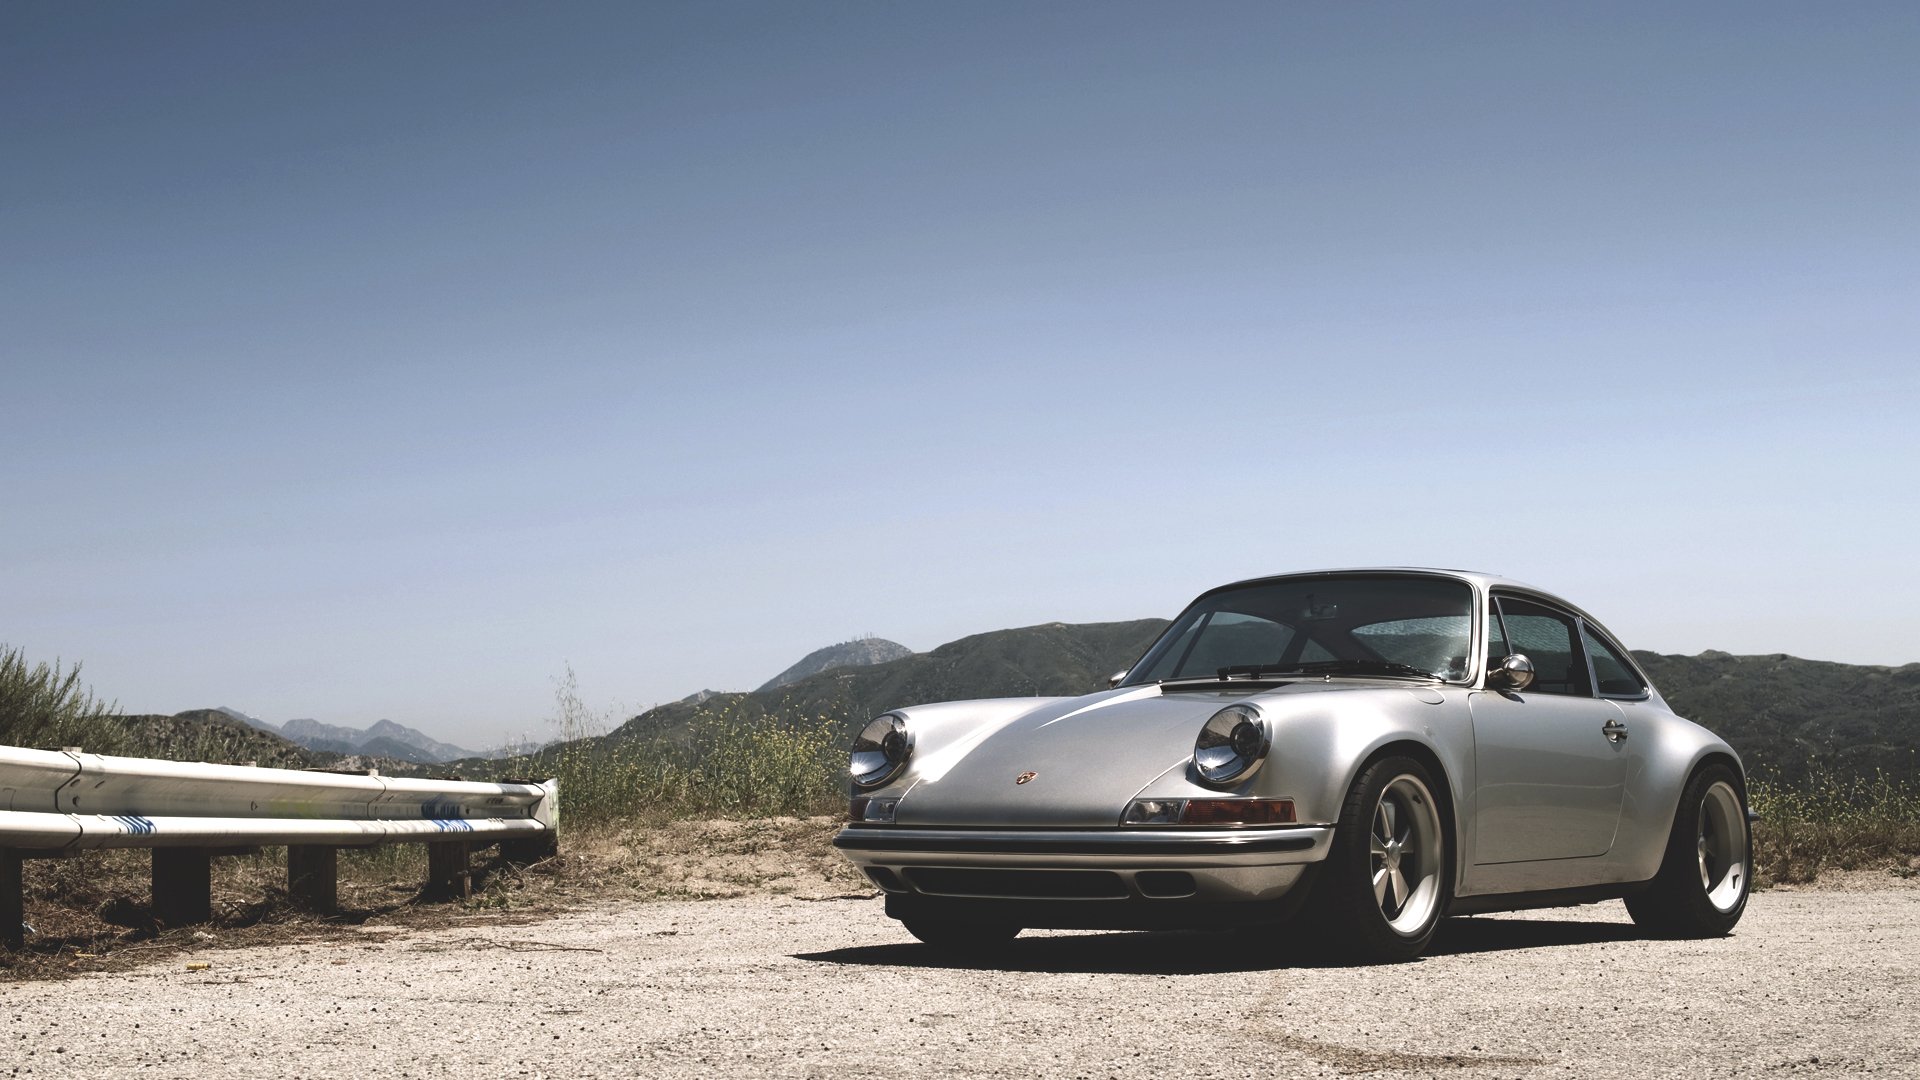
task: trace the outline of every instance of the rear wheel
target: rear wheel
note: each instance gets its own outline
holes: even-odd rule
[[[1728,934],[1741,917],[1750,889],[1751,839],[1740,777],[1729,766],[1715,764],[1698,771],[1683,790],[1660,871],[1648,889],[1625,900],[1635,924],[1656,934],[1679,937],[1713,937]]]
[[[1359,959],[1380,963],[1416,958],[1428,945],[1444,910],[1452,872],[1440,805],[1433,795],[1437,785],[1427,766],[1410,757],[1389,757],[1375,763],[1362,772],[1345,800],[1326,863],[1321,867],[1314,898],[1319,920],[1337,934],[1333,948]]]
[[[914,918],[903,920],[903,924],[910,934],[927,945],[946,951],[986,948],[1004,945],[1014,939],[1021,931],[1022,927],[1000,923],[986,923]]]

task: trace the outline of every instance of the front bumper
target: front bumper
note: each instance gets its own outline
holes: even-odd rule
[[[1041,830],[875,826],[851,825],[835,836],[834,844],[888,894],[890,913],[928,906],[997,906],[1014,901],[1035,912],[1023,916],[1024,926],[1159,925],[1201,924],[1200,913],[1222,907],[1277,901],[1295,887],[1308,867],[1325,859],[1334,829],[1325,825],[1220,829],[1131,829]]]

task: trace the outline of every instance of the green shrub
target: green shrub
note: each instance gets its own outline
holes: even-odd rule
[[[127,742],[124,727],[115,721],[113,704],[100,702],[79,682],[80,666],[77,662],[63,672],[58,663],[29,665],[20,649],[0,646],[0,743],[28,747],[82,746],[91,751],[110,753],[122,752]]]

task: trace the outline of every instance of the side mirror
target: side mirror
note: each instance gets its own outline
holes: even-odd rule
[[[1117,687],[1127,676],[1130,669],[1123,669],[1112,674],[1107,681],[1109,688]]]
[[[1534,668],[1529,658],[1523,654],[1515,653],[1504,658],[1488,673],[1488,685],[1495,689],[1511,691],[1521,691],[1530,686],[1535,676]]]

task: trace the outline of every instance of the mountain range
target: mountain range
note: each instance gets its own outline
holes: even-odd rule
[[[311,719],[293,719],[280,726],[228,707],[218,707],[215,711],[259,730],[277,735],[295,744],[321,753],[386,758],[419,765],[435,764],[464,759],[491,757],[496,755],[469,750],[450,743],[438,741],[415,729],[383,719],[364,729],[328,724]]]
[[[1750,770],[1801,781],[1814,771],[1844,777],[1872,778],[1876,773],[1920,782],[1920,662],[1893,667],[1809,660],[1784,654],[1736,655],[1712,650],[1691,656],[1634,651],[1633,655],[1674,710],[1720,734],[1739,752]]]

